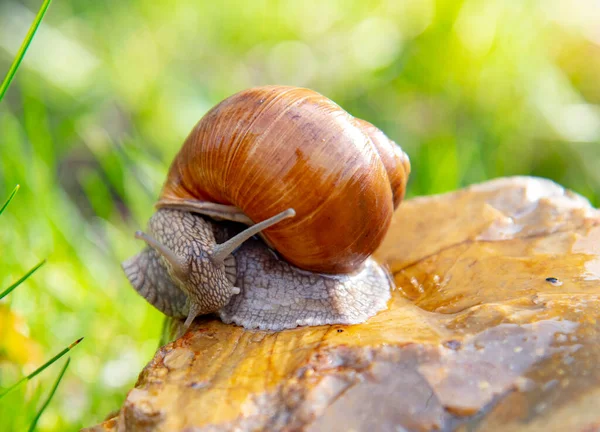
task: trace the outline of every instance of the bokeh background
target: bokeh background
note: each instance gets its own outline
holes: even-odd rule
[[[82,335],[87,338],[72,353],[72,362],[54,400],[40,421],[40,430],[71,430],[98,422],[119,405],[158,345],[162,317],[129,288],[118,263],[142,248],[131,234],[146,224],[170,162],[193,125],[212,106],[232,93],[252,86],[277,83],[310,87],[324,94],[355,115],[378,125],[411,156],[413,171],[408,196],[440,193],[499,176],[534,175],[550,178],[600,204],[600,2],[593,0],[525,0],[517,2],[500,0],[310,0],[254,1],[54,0],[6,99],[0,105],[0,202],[18,182],[22,188],[0,220],[0,287],[7,286],[43,258],[49,262],[0,305],[0,385],[6,386]],[[0,76],[6,72],[42,0],[1,0],[0,5]],[[0,405],[0,418],[16,431],[41,394],[47,392],[60,366],[54,366]],[[19,398],[29,400],[26,410]]]

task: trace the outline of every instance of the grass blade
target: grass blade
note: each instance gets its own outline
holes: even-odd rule
[[[47,398],[44,402],[39,411],[38,411],[29,428],[29,432],[31,432],[35,430],[38,421],[41,416],[49,404],[53,397],[70,363],[70,358],[67,359],[56,380]]]
[[[17,184],[6,201],[0,209],[0,215],[1,215],[16,194],[20,187],[21,186]]]
[[[83,340],[83,336],[77,340],[64,349],[43,365],[30,374],[26,377],[28,380],[34,377],[63,356],[65,354],[73,348]]]
[[[26,381],[30,380],[58,360],[78,344],[84,339],[82,337],[71,344],[34,371],[30,374],[22,378],[14,384],[7,388],[0,391],[0,399]]]
[[[12,64],[6,76],[0,86],[0,100],[1,102],[13,78],[16,73],[25,54],[41,22],[52,0],[45,0],[38,12]]]
[[[46,260],[43,260],[40,262],[35,266],[31,269],[23,276],[18,280],[10,286],[7,289],[0,293],[0,300],[6,296],[15,289],[23,282],[28,278],[38,269],[44,264],[45,264]]]

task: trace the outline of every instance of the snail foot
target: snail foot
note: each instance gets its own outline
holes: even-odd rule
[[[241,292],[231,298],[230,302],[219,311],[220,318],[226,323],[234,323],[249,329],[256,329],[277,331],[302,326],[311,326],[335,324],[356,324],[364,322],[378,312],[387,308],[392,283],[386,271],[373,260],[369,258],[359,271],[353,274],[335,275],[316,274],[297,269],[286,262],[276,258],[260,240],[252,240],[243,245],[236,254],[237,270],[237,283]]]

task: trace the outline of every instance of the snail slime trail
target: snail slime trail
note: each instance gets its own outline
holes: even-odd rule
[[[403,199],[410,168],[409,159],[403,151],[381,131],[366,121],[354,118],[329,99],[309,89],[279,86],[269,86],[245,90],[230,97],[211,109],[195,126],[174,160],[146,232],[135,234],[148,245],[142,252],[122,264],[131,285],[150,303],[167,315],[184,319],[186,329],[197,315],[217,313],[224,322],[266,330],[280,330],[303,325],[346,324],[361,323],[385,308],[392,288],[391,278],[370,256],[382,241],[389,227],[393,212]],[[297,153],[304,155],[300,162]]]

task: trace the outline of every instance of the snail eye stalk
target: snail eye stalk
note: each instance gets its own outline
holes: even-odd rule
[[[215,246],[210,257],[213,262],[219,263],[223,263],[226,257],[228,256],[236,249],[253,236],[261,231],[270,227],[280,222],[285,219],[293,217],[296,215],[295,210],[290,208],[268,219],[254,225],[250,227],[223,243]]]
[[[153,237],[152,236],[141,231],[136,231],[135,237],[144,241],[151,247],[157,251],[170,265],[176,277],[182,280],[186,279],[189,268],[188,264],[167,247],[162,244]]]

